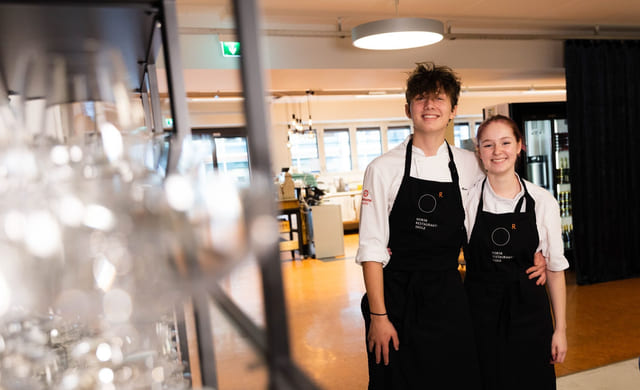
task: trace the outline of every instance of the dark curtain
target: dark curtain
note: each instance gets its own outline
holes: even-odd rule
[[[640,276],[640,41],[568,40],[565,44],[565,58],[567,101],[567,119],[570,137],[570,156],[574,234],[574,262],[578,284],[585,284]]]

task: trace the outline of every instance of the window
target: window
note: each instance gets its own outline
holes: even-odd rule
[[[215,152],[218,171],[230,175],[236,183],[243,185],[249,185],[249,165],[247,149],[247,141],[245,137],[234,137],[230,138],[215,138]]]
[[[318,154],[317,137],[315,130],[310,132],[300,133],[293,133],[289,135],[290,150],[292,162],[292,168],[295,168],[299,173],[306,172],[320,172],[320,167]]]
[[[250,176],[249,171],[249,165],[247,143],[246,137],[242,136],[234,137],[221,137],[213,133],[201,133],[192,135],[192,153],[199,156],[202,156],[205,167],[208,172],[216,172],[231,177],[237,185],[244,187],[249,185]]]
[[[202,159],[207,172],[212,172],[215,170],[214,153],[214,143],[213,138],[211,134],[193,134],[191,144],[187,146],[183,145],[183,151],[185,147],[189,147],[189,155],[193,156],[197,159]]]
[[[403,142],[406,137],[412,132],[409,126],[399,126],[397,127],[388,127],[387,134],[388,150],[392,149],[399,144]]]
[[[376,127],[374,128],[359,128],[356,132],[356,144],[358,156],[357,155],[358,169],[364,170],[371,161],[382,153],[381,138],[380,129]]]
[[[346,172],[351,171],[352,167],[351,162],[351,152],[349,130],[347,129],[325,129],[324,132],[325,159],[327,172]]]
[[[470,132],[469,124],[467,123],[455,123],[454,126],[454,140],[455,144],[457,147],[461,147],[461,141],[470,138],[469,136]]]

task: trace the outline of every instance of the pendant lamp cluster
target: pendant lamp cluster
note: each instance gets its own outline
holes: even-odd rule
[[[306,123],[302,120],[302,111],[299,106],[299,114],[292,113],[291,120],[287,125],[289,135],[296,134],[310,134],[314,133],[312,119],[310,102],[310,98],[315,92],[307,89],[306,95],[308,119]]]
[[[442,40],[444,35],[444,27],[442,22],[433,19],[404,17],[402,18],[397,17],[399,0],[395,0],[396,18],[385,19],[362,24],[355,27],[351,30],[353,45],[359,48],[374,50],[395,50],[412,48],[430,45],[438,42]]]

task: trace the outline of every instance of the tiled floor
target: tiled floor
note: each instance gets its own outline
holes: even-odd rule
[[[361,269],[353,260],[357,246],[357,234],[347,234],[345,238],[345,257],[326,259],[284,260],[282,264],[292,355],[301,368],[324,389],[365,389],[367,381],[366,360],[364,349],[364,327],[359,308],[360,300],[364,291]],[[566,362],[556,367],[559,390],[592,389],[640,389],[638,362],[640,349],[640,279],[631,279],[588,286],[577,286],[570,272],[568,278],[568,330],[569,352]],[[213,313],[216,353],[220,389],[264,389],[266,381],[264,366],[244,341],[224,320],[221,315]],[[261,323],[262,313],[261,287],[255,265],[248,264],[237,269],[225,282],[224,286],[247,313]]]
[[[568,375],[558,378],[557,382],[558,390],[611,390],[615,389],[624,390],[640,389],[640,380],[639,359],[632,359]]]

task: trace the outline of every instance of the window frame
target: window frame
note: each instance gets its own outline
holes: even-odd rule
[[[323,143],[324,149],[324,157],[322,160],[324,163],[324,172],[328,174],[332,173],[349,172],[353,171],[353,158],[351,150],[352,143],[351,138],[350,131],[348,127],[342,127],[338,128],[327,128],[323,129],[322,136]],[[326,137],[327,133],[346,133],[347,137],[347,145],[349,166],[349,170],[336,170],[338,171],[329,170],[328,165],[328,158]],[[338,156],[330,156],[333,157],[340,157]]]
[[[301,168],[303,164],[296,164],[295,161],[298,160],[304,160],[301,158],[295,158],[293,154],[294,147],[292,139],[292,136],[300,136],[304,137],[311,133],[313,134],[315,142],[315,157],[308,158],[307,160],[317,160],[315,164],[312,163],[311,165],[316,165],[317,170],[312,169],[309,171],[304,171],[310,173],[318,173],[318,174],[322,172],[322,168],[320,156],[319,144],[318,140],[319,136],[317,129],[313,128],[302,133],[290,133],[288,137],[289,146],[289,152],[291,160],[291,167]]]
[[[355,159],[357,170],[364,171],[370,162],[377,157],[383,154],[385,151],[383,147],[383,140],[381,128],[380,126],[364,126],[356,128],[355,137],[356,145],[356,154]],[[377,132],[378,136],[379,153],[368,160],[365,165],[361,160],[360,147],[358,140],[358,134],[362,134],[366,132]],[[366,154],[367,158],[370,156]]]

